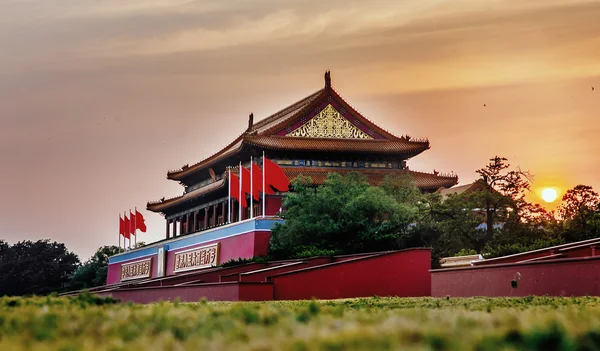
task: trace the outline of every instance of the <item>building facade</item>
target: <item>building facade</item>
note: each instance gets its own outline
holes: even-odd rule
[[[421,190],[430,192],[456,185],[459,178],[453,174],[426,173],[409,170],[406,161],[430,148],[429,140],[413,138],[407,135],[398,137],[375,124],[352,107],[332,86],[330,73],[326,71],[324,87],[278,112],[255,123],[253,115],[249,116],[247,128],[234,140],[213,155],[192,165],[185,165],[179,169],[167,173],[167,178],[179,182],[185,189],[181,196],[147,203],[147,210],[165,215],[166,221],[166,238],[202,231],[226,224],[228,217],[228,191],[227,168],[240,164],[249,168],[251,156],[259,166],[263,153],[281,167],[290,181],[299,175],[308,176],[315,185],[322,184],[330,171],[345,174],[349,172],[361,172],[371,184],[378,185],[386,175],[409,174]],[[280,210],[284,194],[276,193],[266,197],[265,216],[272,216]],[[249,218],[250,208],[244,208],[240,219],[237,201],[232,201],[231,215],[232,223]],[[253,206],[253,215],[262,215],[262,204],[257,200]]]

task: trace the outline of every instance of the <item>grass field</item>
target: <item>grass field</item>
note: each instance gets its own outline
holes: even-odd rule
[[[214,303],[202,301],[190,304],[176,303],[160,303],[149,305],[120,304],[113,301],[86,295],[75,298],[40,297],[34,298],[0,298],[0,350],[285,350],[600,350],[600,298],[509,298],[493,299],[371,298],[329,301],[245,303]]]

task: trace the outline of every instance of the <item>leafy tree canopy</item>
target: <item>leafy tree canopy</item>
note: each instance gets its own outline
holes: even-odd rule
[[[298,177],[292,182],[293,192],[288,194],[284,202],[284,224],[276,226],[272,232],[270,250],[273,257],[296,257],[335,254],[346,254],[389,250],[405,247],[405,240],[410,238],[410,225],[417,219],[418,209],[414,204],[421,195],[412,182],[402,178],[386,179],[382,187],[370,186],[362,174],[352,173],[342,176],[336,173],[330,173],[322,186],[312,187],[310,178]]]
[[[591,186],[583,185],[578,185],[567,191],[562,198],[562,204],[559,210],[560,217],[564,220],[563,224],[565,235],[568,240],[576,241],[595,237],[600,235],[600,196]]]
[[[69,283],[69,290],[74,290],[85,289],[98,286],[105,285],[107,280],[109,257],[119,253],[119,247],[112,245],[114,246],[103,246],[98,249],[91,258],[78,267],[74,274],[73,274]],[[143,242],[138,242],[135,247],[140,247],[146,244]]]
[[[70,276],[76,269],[79,263],[78,255],[68,251],[64,243],[51,242],[47,240],[40,240],[36,241],[21,241],[11,246],[0,240],[0,295],[15,295],[46,294],[63,289]]]

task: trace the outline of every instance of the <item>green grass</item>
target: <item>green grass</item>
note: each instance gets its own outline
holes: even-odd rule
[[[229,303],[201,301],[197,303],[159,303],[148,305],[121,304],[114,301],[85,295],[75,298],[38,297],[30,298],[0,298],[0,350],[235,350],[528,350],[600,350],[600,298],[551,298],[541,297],[488,299],[484,298],[459,299],[409,298],[369,298],[327,301],[272,302],[260,303]]]

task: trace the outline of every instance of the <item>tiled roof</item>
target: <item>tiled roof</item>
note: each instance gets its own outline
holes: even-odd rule
[[[384,137],[391,140],[401,139],[376,124],[367,118],[347,102],[333,87],[330,86],[315,93],[315,97],[307,104],[292,114],[288,114],[285,118],[278,118],[270,123],[272,125],[268,128],[264,128],[261,133],[263,135],[271,135],[281,130],[287,126],[293,124],[302,118],[314,108],[324,101],[329,101],[336,100],[340,102],[343,108],[351,111],[353,116],[359,119],[367,126]]]
[[[224,187],[227,178],[224,178],[184,194],[180,196],[175,197],[168,199],[164,199],[147,203],[147,210],[154,212],[162,212],[170,207],[184,203],[195,199],[214,191]]]
[[[240,135],[240,136],[227,146],[218,152],[207,158],[191,166],[187,165],[178,170],[169,171],[167,174],[167,179],[180,180],[186,176],[198,170],[208,166],[214,162],[220,159],[236,153],[242,148],[243,144],[244,135]]]
[[[343,98],[333,87],[327,86],[272,115],[254,124],[240,136],[226,147],[209,157],[191,166],[186,165],[180,169],[167,172],[167,178],[180,181],[197,171],[208,167],[213,163],[236,153],[242,148],[243,142],[254,140],[254,145],[266,147],[270,144],[272,148],[287,147],[292,150],[297,145],[302,145],[299,141],[282,142],[272,135],[304,118],[323,103],[332,100],[336,100],[365,126],[383,139],[378,141],[388,140],[388,144],[353,143],[344,138],[335,142],[323,140],[326,146],[338,151],[345,150],[344,147],[353,145],[354,149],[348,151],[373,151],[377,148],[388,148],[379,153],[392,153],[397,152],[409,154],[413,156],[429,148],[429,142],[425,140],[413,140],[403,137],[397,137],[374,123],[364,116],[347,102]],[[266,140],[271,137],[276,138],[272,141]],[[305,146],[305,151],[311,148]],[[363,145],[369,149],[362,149]]]
[[[407,173],[411,175],[417,187],[423,190],[436,190],[440,188],[448,188],[458,183],[458,177],[454,175],[443,175],[407,170],[373,169],[350,169],[328,168],[300,167],[282,167],[285,174],[291,180],[300,175],[311,177],[313,184],[320,185],[324,183],[328,173],[335,173],[346,174],[352,172],[358,172],[365,175],[369,183],[373,185],[380,185],[386,175],[401,174]],[[181,196],[161,201],[147,203],[147,210],[155,212],[161,212],[169,208],[186,202],[220,189],[226,187],[227,177],[216,182],[212,183]],[[238,174],[238,169],[232,169],[233,173]]]
[[[272,115],[254,124],[251,129],[249,133],[254,133],[261,134],[279,123],[283,121],[287,121],[291,117],[295,115],[306,107],[310,105],[310,103],[318,99],[322,95],[323,95],[326,89],[321,89],[299,101]]]
[[[486,188],[485,184],[482,180],[478,180],[474,182],[469,184],[459,186],[455,186],[450,188],[444,189],[440,189],[436,192],[441,195],[443,199],[447,198],[449,195],[453,194],[457,195],[469,193],[475,191],[483,190]]]
[[[472,187],[473,187],[475,183],[472,183],[460,186],[455,186],[450,188],[446,188],[440,189],[436,192],[438,193],[444,198],[445,198],[451,194],[461,194],[467,191]]]
[[[423,190],[436,190],[443,187],[444,188],[454,186],[458,181],[458,177],[453,175],[438,175],[430,173],[420,172],[408,170],[396,170],[346,169],[318,168],[288,168],[282,168],[290,180],[295,178],[300,175],[311,177],[313,184],[323,184],[328,174],[333,172],[342,174],[346,174],[352,172],[358,172],[365,175],[369,183],[373,185],[380,185],[386,175],[401,174],[408,173],[413,179],[416,186]]]
[[[429,148],[429,141],[416,142],[412,142],[402,139],[395,140],[375,139],[342,139],[302,138],[271,136],[257,136],[255,137],[247,137],[245,141],[249,144],[268,149],[281,150],[323,151],[328,152],[332,151],[365,152],[381,154],[401,154],[410,157],[420,153]]]
[[[244,136],[251,134],[255,135],[263,133],[267,129],[283,120],[287,120],[289,117],[294,115],[308,105],[322,94],[324,89],[318,91],[291,105],[268,117],[254,124],[251,129],[246,131],[231,143],[219,151],[207,158],[197,163],[190,166],[186,165],[180,169],[167,172],[167,179],[180,180],[186,176],[198,170],[208,166],[215,161],[236,153],[241,149]]]

